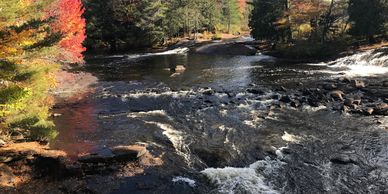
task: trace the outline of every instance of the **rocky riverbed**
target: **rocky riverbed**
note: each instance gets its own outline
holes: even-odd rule
[[[308,64],[289,64],[265,55],[245,56],[237,55],[203,54],[188,52],[185,47],[166,52],[100,57],[90,59],[84,69],[89,73],[73,75],[78,81],[68,82],[89,88],[87,93],[63,100],[53,109],[53,118],[60,132],[59,136],[49,144],[51,149],[61,150],[59,156],[48,156],[35,151],[23,151],[22,157],[15,157],[8,147],[0,151],[4,172],[8,172],[7,177],[17,176],[28,177],[19,182],[10,182],[1,190],[7,193],[31,192],[36,193],[265,193],[381,193],[387,192],[388,166],[387,72],[387,57],[385,49],[369,50],[328,62]],[[67,86],[56,93],[65,95]]]

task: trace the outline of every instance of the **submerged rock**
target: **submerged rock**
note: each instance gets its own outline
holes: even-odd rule
[[[340,154],[333,156],[330,160],[332,163],[337,164],[344,165],[353,164],[357,165],[358,163],[354,158],[344,154]]]

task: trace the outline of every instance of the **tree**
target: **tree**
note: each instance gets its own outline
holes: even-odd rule
[[[155,44],[163,41],[166,37],[164,26],[163,26],[166,15],[167,8],[165,3],[160,0],[142,0],[137,6],[137,11],[134,16],[136,26],[141,29],[145,32],[150,44]]]
[[[267,39],[278,40],[280,35],[276,24],[279,20],[284,14],[283,9],[284,4],[282,4],[281,0],[268,1],[264,0],[255,0],[253,3],[253,9],[250,20],[249,25],[253,31],[251,33],[254,38],[259,39]]]
[[[87,50],[82,44],[86,37],[86,24],[85,20],[82,16],[85,11],[80,0],[58,0],[50,10],[50,16],[56,17],[55,21],[52,25],[53,30],[62,34],[63,37],[59,43],[60,47],[64,50],[61,57],[63,61],[73,63],[83,62],[83,57],[82,53]]]
[[[239,12],[240,8],[239,9],[239,4],[237,0],[224,0],[223,3],[223,20],[226,27],[227,25],[227,32],[230,33],[231,33],[231,29],[232,25],[238,25],[241,20]]]
[[[79,47],[82,42],[82,36],[78,36],[84,32],[81,14],[82,10],[74,4],[65,4],[61,5],[58,0],[48,0],[44,1],[38,0],[9,0],[5,1],[0,1],[0,8],[8,7],[5,9],[0,9],[0,111],[0,135],[12,133],[15,129],[27,137],[34,139],[46,139],[50,137],[54,137],[56,133],[54,124],[48,120],[49,114],[49,110],[53,102],[48,93],[50,88],[56,86],[54,74],[59,68],[60,63],[64,61],[63,56],[64,51],[74,54],[77,61],[82,58]],[[52,15],[53,11],[53,7],[57,7],[58,14]],[[68,23],[63,27],[58,19]],[[76,11],[72,10],[75,6]],[[66,7],[70,5],[74,7]]]
[[[350,34],[358,36],[363,36],[367,38],[372,43],[374,39],[374,35],[381,33],[383,29],[384,19],[384,5],[381,0],[350,0],[348,9],[349,15],[349,20],[351,24]]]

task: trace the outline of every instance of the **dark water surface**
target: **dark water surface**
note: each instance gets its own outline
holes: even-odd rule
[[[243,56],[202,55],[190,53],[183,53],[180,49],[162,54],[127,55],[104,57],[94,57],[88,61],[86,69],[101,80],[95,86],[95,93],[80,103],[56,110],[64,115],[54,120],[60,132],[59,137],[52,143],[52,147],[65,150],[74,158],[79,154],[104,146],[129,145],[140,143],[145,144],[153,155],[162,157],[163,166],[147,169],[143,175],[120,178],[118,185],[111,193],[381,193],[388,192],[387,182],[388,174],[388,132],[385,128],[388,123],[386,116],[377,118],[343,114],[320,107],[305,106],[299,109],[288,107],[273,109],[271,105],[278,103],[275,97],[285,88],[291,90],[309,86],[324,79],[332,79],[343,76],[371,76],[388,70],[384,64],[385,56],[374,56],[370,53],[364,53],[344,58],[332,63],[290,65],[278,62],[273,58],[264,55]],[[174,74],[170,69],[174,69],[177,65],[185,65],[186,71]],[[97,187],[98,181],[90,180],[91,187]],[[377,126],[376,119],[383,123]],[[337,161],[348,161],[343,164]]]

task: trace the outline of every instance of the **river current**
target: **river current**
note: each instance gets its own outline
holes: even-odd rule
[[[381,193],[388,192],[387,182],[388,176],[388,117],[379,118],[345,114],[331,110],[324,106],[295,108],[288,106],[278,109],[272,107],[279,102],[274,96],[285,90],[295,90],[301,87],[312,86],[321,80],[345,77],[372,77],[383,80],[388,74],[388,57],[386,53],[374,51],[361,52],[329,62],[309,64],[287,64],[267,55],[245,56],[203,55],[189,52],[188,48],[178,48],[167,52],[93,57],[88,60],[84,69],[99,78],[98,83],[92,86],[95,90],[82,102],[55,110],[63,115],[54,119],[60,133],[52,144],[53,148],[63,149],[74,158],[79,154],[103,147],[122,145],[143,144],[155,156],[160,156],[163,162],[162,166],[148,169],[141,175],[113,180],[119,182],[113,193],[315,193]],[[184,66],[185,70],[173,71],[178,67]],[[96,185],[96,180],[90,180],[90,185]],[[340,163],[347,159],[354,162]],[[376,125],[376,118],[381,123]]]

